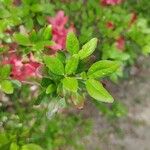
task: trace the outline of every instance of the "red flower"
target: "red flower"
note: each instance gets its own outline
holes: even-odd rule
[[[121,3],[123,1],[121,0],[101,0],[101,4],[104,6],[111,5],[116,5]]]
[[[125,41],[124,37],[120,36],[121,37],[117,38],[115,43],[116,47],[120,50],[124,50],[125,46]]]
[[[106,27],[109,29],[113,30],[115,27],[114,23],[110,21],[106,23]]]
[[[14,53],[10,55],[8,59],[8,57],[4,59],[3,64],[7,64],[11,65],[11,76],[13,79],[17,79],[18,80],[23,81],[30,77],[39,77],[41,76],[39,72],[38,71],[38,70],[41,65],[41,64],[33,60],[33,58],[31,54],[28,59],[30,59],[26,62],[23,62],[22,58],[18,56]]]
[[[58,11],[58,12],[55,17],[48,17],[48,21],[51,25],[52,23],[52,39],[55,43],[55,45],[49,47],[53,50],[56,51],[65,49],[66,37],[68,32],[73,31],[75,31],[75,29],[73,25],[72,25],[67,29],[65,26],[68,20],[68,17],[66,16],[64,16],[64,12],[62,11]]]

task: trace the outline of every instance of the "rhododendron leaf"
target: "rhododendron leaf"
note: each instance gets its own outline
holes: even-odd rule
[[[10,12],[6,9],[2,7],[1,9],[0,7],[0,18],[6,18],[11,16]]]
[[[31,17],[27,17],[25,21],[25,26],[30,32],[32,30],[34,25],[33,22],[32,18]]]
[[[36,43],[33,45],[33,50],[35,51],[39,51],[43,50],[45,46],[49,46],[53,45],[53,42],[51,41],[40,41]]]
[[[98,39],[96,38],[94,38],[92,39],[84,45],[83,44],[82,49],[78,52],[80,53],[78,53],[81,60],[89,56],[93,53],[96,48]]]
[[[65,63],[66,59],[66,57],[64,53],[65,52],[59,51],[56,53],[56,57],[61,60],[62,63]]]
[[[79,59],[78,55],[74,55],[71,57],[70,58],[67,62],[65,68],[65,73],[68,75],[74,74],[76,71],[78,66],[79,60]]]
[[[30,144],[23,145],[21,149],[22,150],[43,150],[39,145],[30,143]]]
[[[12,94],[14,90],[13,86],[11,81],[7,80],[3,80],[2,82],[1,80],[0,86],[1,90],[7,94]]]
[[[66,90],[68,90],[72,92],[77,92],[78,87],[78,83],[77,79],[76,79],[72,77],[67,77],[62,80],[63,86]]]
[[[52,27],[53,26],[49,25],[44,29],[42,36],[43,40],[50,40],[51,36]]]
[[[46,89],[46,94],[50,94],[54,92],[56,90],[56,86],[54,84],[50,84]]]
[[[79,42],[74,32],[69,32],[67,36],[66,44],[66,48],[69,53],[73,55],[73,54],[77,54],[79,50]]]
[[[30,40],[28,36],[20,33],[16,33],[15,35],[14,33],[14,38],[16,42],[20,45],[25,46],[27,46],[31,44]]]
[[[64,65],[63,64],[57,57],[53,56],[44,56],[44,62],[51,72],[57,75],[64,75]]]
[[[37,34],[35,30],[32,30],[32,31],[29,36],[29,37],[31,41],[32,43],[33,41],[33,43],[37,41],[38,37],[37,38]]]
[[[6,65],[4,66],[0,66],[0,78],[3,79],[8,78],[10,74],[11,69],[10,65]]]
[[[95,63],[89,68],[88,73],[87,72],[88,77],[93,78],[101,78],[109,75],[116,71],[119,67],[119,63],[115,61],[106,60],[102,60],[100,61],[99,61]]]
[[[103,86],[99,81],[92,79],[88,79],[86,82],[86,88],[90,96],[99,101],[104,102],[112,103],[114,100],[113,98]]]
[[[37,18],[38,23],[42,26],[44,26],[46,22],[45,19],[44,15],[37,15],[36,20]]]
[[[43,6],[40,4],[32,4],[34,5],[30,6],[31,11],[34,12],[39,12],[43,11]]]

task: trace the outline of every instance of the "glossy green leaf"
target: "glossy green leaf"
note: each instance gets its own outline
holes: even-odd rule
[[[7,80],[3,80],[2,82],[1,80],[0,86],[1,90],[7,94],[12,94],[14,90],[13,86],[11,81]]]
[[[78,66],[79,60],[79,59],[78,55],[73,55],[67,62],[65,68],[65,73],[68,75],[74,74],[76,71]]]
[[[119,63],[115,61],[106,60],[102,60],[100,61],[99,61],[93,64],[89,69],[87,75],[88,73],[88,77],[93,78],[101,78],[109,75],[115,72],[119,67]]]
[[[79,49],[79,42],[74,32],[69,32],[67,36],[66,45],[67,51],[71,54],[73,55],[74,54],[78,53]]]
[[[43,34],[42,36],[43,40],[50,40],[51,36],[52,27],[53,26],[49,25],[44,29]]]
[[[62,80],[63,86],[64,88],[72,92],[77,92],[78,87],[78,83],[77,79],[76,79],[72,77],[67,77]]]
[[[53,56],[44,56],[44,62],[51,72],[58,75],[64,75],[64,65],[63,64],[57,57]]]
[[[54,84],[50,84],[46,89],[46,94],[50,94],[54,92],[56,90],[56,86]]]
[[[31,44],[30,41],[29,37],[26,35],[20,33],[16,33],[15,35],[14,33],[14,38],[16,42],[20,45],[25,46],[29,46]]]
[[[99,101],[104,102],[111,103],[115,100],[113,98],[103,86],[99,81],[92,79],[90,79],[86,81],[86,88],[90,96]]]
[[[82,49],[78,52],[80,53],[78,53],[81,60],[89,56],[95,51],[97,44],[98,39],[96,38],[94,38],[92,39],[84,45],[83,45]]]
[[[0,66],[0,78],[3,79],[8,78],[10,74],[11,69],[10,65],[6,65],[4,66]]]

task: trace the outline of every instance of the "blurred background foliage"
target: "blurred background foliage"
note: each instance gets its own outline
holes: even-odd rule
[[[15,30],[17,26],[22,25],[30,32],[35,28],[39,28],[45,26],[47,23],[45,16],[54,16],[58,10],[63,10],[69,18],[69,23],[74,25],[77,33],[82,44],[86,42],[93,37],[98,37],[100,40],[98,48],[100,53],[96,53],[97,59],[112,59],[121,61],[123,66],[117,74],[111,76],[111,79],[116,82],[118,81],[118,77],[125,77],[123,69],[125,65],[128,68],[135,63],[137,57],[143,53],[147,55],[150,52],[148,48],[150,39],[150,31],[149,27],[150,19],[150,4],[149,0],[127,0],[122,4],[110,8],[101,6],[99,0],[73,0],[69,1],[65,0],[41,0],[39,4],[39,0],[22,0],[21,6],[19,1],[15,1],[19,7],[14,7],[11,0],[0,0],[0,39],[7,43],[11,42],[10,36],[3,33],[7,26]],[[73,111],[64,110],[55,116],[49,118],[47,107],[43,103],[39,106],[33,106],[37,96],[36,92],[32,91],[32,95],[30,95],[32,89],[28,86],[24,85],[20,88],[18,84],[16,84],[15,93],[9,96],[2,93],[0,93],[0,146],[0,150],[42,150],[40,149],[49,150],[64,150],[68,149],[83,150],[85,146],[79,142],[81,138],[89,134],[92,129],[92,123],[90,119]],[[111,105],[95,102],[96,107],[109,121],[112,120],[116,121],[119,118],[127,115],[127,108],[120,101],[116,101]],[[114,42],[119,35],[126,37],[126,51],[120,51],[115,47]],[[137,26],[130,27],[132,29],[127,31],[132,12],[137,13],[138,17]],[[105,27],[108,20],[110,20],[115,23],[116,29],[114,30],[109,30]],[[0,52],[5,50],[0,47]],[[48,99],[44,100],[48,102]]]

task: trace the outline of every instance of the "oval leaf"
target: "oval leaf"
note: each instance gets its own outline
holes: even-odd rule
[[[49,56],[44,56],[44,62],[51,72],[58,75],[63,75],[64,73],[64,68],[63,64],[57,57]]]
[[[80,53],[78,53],[81,60],[91,55],[94,51],[97,45],[97,43],[98,39],[96,38],[94,38],[92,39],[84,45],[83,45],[82,49],[78,52]]]
[[[88,73],[87,72],[88,77],[93,78],[101,78],[109,75],[115,72],[119,67],[119,63],[115,61],[105,60],[101,60],[103,61],[99,61],[95,63],[89,68]]]
[[[75,32],[69,32],[67,36],[66,45],[67,51],[71,53],[69,54],[73,54],[71,55],[78,53],[79,49],[79,42],[75,34],[73,33]]]
[[[90,96],[99,101],[104,102],[111,103],[115,100],[113,98],[103,86],[100,82],[93,79],[90,79],[86,81],[86,88]]]
[[[77,79],[71,77],[67,77],[62,80],[63,86],[64,88],[72,92],[77,92],[78,87],[78,83]]]
[[[76,71],[78,66],[79,60],[79,59],[78,55],[75,55],[71,57],[67,62],[65,68],[65,73],[68,75],[74,74]]]
[[[25,46],[27,46],[31,44],[29,37],[25,35],[20,33],[16,33],[15,35],[14,33],[14,38],[16,42],[20,45]]]
[[[1,80],[0,86],[1,90],[7,94],[12,94],[14,90],[13,86],[11,81],[7,80],[3,80],[2,82]]]
[[[46,94],[50,94],[54,92],[56,90],[56,86],[54,84],[50,84],[46,89]]]

